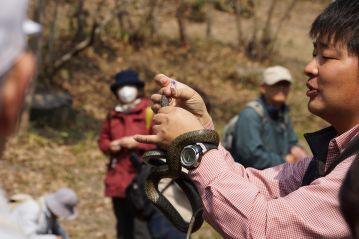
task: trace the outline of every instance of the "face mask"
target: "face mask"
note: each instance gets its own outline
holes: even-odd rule
[[[117,93],[119,100],[123,103],[127,104],[132,102],[137,98],[138,92],[137,88],[133,86],[125,86],[121,88],[120,88]]]

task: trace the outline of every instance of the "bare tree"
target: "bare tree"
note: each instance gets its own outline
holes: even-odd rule
[[[182,46],[186,46],[188,44],[188,40],[186,30],[185,15],[186,11],[188,8],[188,6],[185,0],[177,0],[177,3],[176,16],[179,29],[179,33],[180,43]]]
[[[209,0],[206,4],[206,32],[207,38],[211,38],[212,34],[213,18],[213,4],[214,4],[213,0]]]
[[[246,54],[251,58],[258,60],[263,61],[267,59],[272,55],[276,45],[280,31],[282,27],[284,22],[289,19],[290,15],[294,8],[298,0],[292,0],[288,5],[284,13],[277,22],[273,20],[274,12],[278,4],[278,0],[271,0],[266,17],[264,22],[263,27],[259,32],[258,25],[259,20],[258,11],[258,1],[251,0],[254,8],[253,15],[253,28],[252,35],[249,40],[244,44],[246,45],[245,50]]]
[[[75,42],[82,38],[84,36],[85,32],[85,25],[86,23],[84,6],[85,0],[78,0],[76,10],[73,16],[76,20],[76,32],[74,35],[73,42]]]
[[[149,6],[149,10],[146,19],[147,24],[148,22],[149,33],[150,31],[150,36],[153,37],[153,36],[156,32],[156,17],[155,12],[157,5],[158,0],[149,0],[148,2]]]
[[[121,33],[121,37],[123,38],[126,37],[127,34],[130,34],[131,29],[135,28],[134,27],[130,17],[127,9],[129,4],[127,0],[114,0],[115,4],[116,14],[117,12],[117,18],[119,26],[119,32]]]
[[[237,33],[237,40],[238,46],[240,49],[243,48],[243,42],[244,42],[242,33],[241,20],[241,1],[239,0],[233,0],[233,9],[235,14],[235,18]]]

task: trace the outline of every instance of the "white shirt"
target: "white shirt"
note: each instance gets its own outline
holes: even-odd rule
[[[25,239],[25,237],[21,230],[16,223],[14,219],[13,221],[12,218],[10,214],[10,210],[7,203],[7,200],[2,190],[0,188],[0,238],[3,239]]]
[[[41,198],[37,201],[31,199],[27,200],[13,209],[12,214],[20,227],[21,227],[28,239],[56,239],[57,236],[53,234],[55,230],[59,229],[59,225],[56,220],[56,219],[49,211],[46,206],[43,198]]]

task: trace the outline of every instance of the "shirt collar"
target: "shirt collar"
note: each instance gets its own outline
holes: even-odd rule
[[[337,135],[337,131],[331,126],[312,133],[308,133],[304,134],[304,136],[313,154],[314,158],[323,162],[325,162],[327,157],[328,149],[329,142]]]
[[[359,132],[359,125],[355,126],[341,135],[337,136],[337,131],[331,126],[312,133],[308,133],[304,134],[304,136],[313,154],[314,158],[324,163],[326,169],[330,165],[332,160],[340,155],[344,150],[348,144]]]
[[[340,153],[342,153],[350,141],[358,134],[359,134],[359,124],[357,125],[339,136],[333,139],[333,140],[339,149]]]

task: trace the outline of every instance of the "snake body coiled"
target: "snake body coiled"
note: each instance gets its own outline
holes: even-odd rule
[[[177,137],[168,147],[167,152],[160,150],[153,150],[146,152],[143,156],[144,161],[148,164],[153,165],[152,169],[145,182],[145,192],[150,201],[169,219],[176,228],[183,232],[187,232],[189,228],[193,232],[197,231],[203,223],[203,219],[202,215],[203,211],[203,205],[199,194],[195,186],[186,173],[182,172],[182,167],[180,161],[180,155],[183,148],[188,145],[194,144],[199,142],[217,145],[219,144],[219,137],[216,131],[207,129],[202,129],[185,133]],[[193,227],[190,228],[190,224],[184,220],[175,208],[169,201],[160,191],[158,186],[161,179],[170,178],[175,180],[187,197],[190,203],[192,209],[194,220]],[[158,159],[166,159],[165,163],[164,163]],[[166,106],[166,102],[161,104],[162,106]]]

